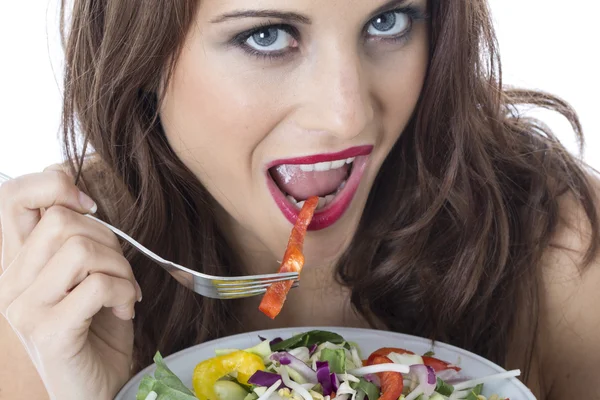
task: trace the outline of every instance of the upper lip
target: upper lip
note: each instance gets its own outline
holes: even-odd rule
[[[287,165],[310,164],[315,164],[321,162],[333,161],[360,156],[369,155],[373,149],[373,145],[363,145],[361,146],[352,147],[338,152],[318,154],[291,158],[275,160],[267,164],[267,169],[277,166],[287,164]]]

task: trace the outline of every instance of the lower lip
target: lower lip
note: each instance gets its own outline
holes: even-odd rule
[[[327,205],[324,209],[316,211],[311,222],[307,229],[313,231],[324,229],[332,225],[340,219],[348,208],[357,190],[366,167],[369,156],[358,156],[353,163],[352,171],[344,187],[335,197],[331,203]],[[299,214],[300,210],[297,206],[293,205],[284,195],[271,177],[269,172],[267,172],[267,182],[269,190],[279,208],[290,223],[295,224]]]

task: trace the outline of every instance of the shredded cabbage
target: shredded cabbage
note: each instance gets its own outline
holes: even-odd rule
[[[514,377],[520,374],[519,369],[461,382],[452,385],[447,382],[456,382],[459,372],[452,369],[445,369],[436,372],[418,355],[391,353],[387,355],[391,362],[364,366],[357,346],[330,332],[320,331],[311,331],[283,340],[272,340],[264,339],[262,343],[244,351],[261,353],[266,361],[264,369],[256,371],[247,381],[251,386],[240,387],[242,398],[246,389],[250,393],[242,400],[330,400],[335,393],[335,400],[377,400],[381,395],[384,372],[394,372],[403,374],[403,393],[398,400],[435,399],[457,400],[486,398],[481,395],[483,384],[492,381]],[[145,376],[137,392],[136,400],[192,400],[196,397],[168,368],[158,352],[155,360],[158,366],[155,376]],[[221,379],[236,381],[235,373]],[[492,395],[488,400],[503,400],[498,395]]]

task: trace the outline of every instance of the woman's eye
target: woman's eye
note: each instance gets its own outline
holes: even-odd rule
[[[394,11],[390,11],[375,17],[369,24],[367,31],[368,34],[372,36],[385,37],[394,37],[401,36],[410,30],[412,23],[411,17],[402,12]]]
[[[266,53],[273,52],[280,52],[292,47],[297,47],[297,42],[291,34],[281,28],[275,27],[266,27],[255,31],[246,39],[246,45],[255,50]]]

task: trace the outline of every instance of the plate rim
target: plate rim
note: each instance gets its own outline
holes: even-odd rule
[[[251,336],[265,335],[269,333],[277,334],[279,332],[285,334],[287,332],[300,333],[312,330],[325,330],[333,332],[337,330],[352,331],[357,333],[370,334],[374,333],[389,336],[395,336],[399,338],[409,339],[429,342],[432,346],[444,348],[457,354],[467,356],[476,360],[486,365],[500,373],[507,371],[503,367],[477,354],[456,346],[440,341],[433,341],[423,337],[392,331],[363,328],[358,328],[338,326],[304,326],[300,327],[293,327],[266,329],[229,335],[193,345],[164,357],[164,360],[167,364],[172,361],[184,356],[188,353],[194,352],[197,347],[209,347],[215,343]],[[120,389],[115,398],[116,399],[121,399],[122,394],[126,392],[140,379],[149,374],[155,369],[156,364],[152,363],[130,378],[126,384]],[[536,399],[532,392],[523,382],[515,377],[508,379],[522,391],[528,395],[532,399]]]

